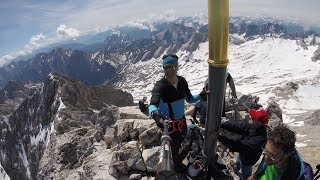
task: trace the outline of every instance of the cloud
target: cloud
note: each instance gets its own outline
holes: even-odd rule
[[[66,25],[62,24],[57,28],[56,32],[57,34],[58,39],[59,38],[74,38],[80,36],[80,31],[76,30],[78,29],[72,28],[70,27],[69,29]]]
[[[176,14],[177,14],[175,10],[171,9],[169,9],[163,12],[163,13],[159,15],[160,14],[151,14],[149,18],[150,20],[158,22],[165,21],[173,21],[177,19],[178,18]]]
[[[25,45],[25,49],[31,50],[41,47],[46,41],[46,36],[45,36],[41,33],[42,34],[35,35],[30,38],[29,43]]]
[[[175,11],[172,9],[168,9],[168,10],[163,12],[161,15],[151,14],[150,15],[148,18],[143,19],[139,19],[132,21],[130,21],[126,24],[125,25],[132,27],[137,27],[143,29],[148,29],[152,31],[157,30],[151,25],[150,25],[151,23],[168,22],[174,21],[178,19],[178,18]]]
[[[81,1],[64,0],[52,1],[22,1],[24,0],[8,1],[1,1],[0,12],[0,40],[4,45],[0,46],[0,55],[8,54],[0,58],[0,60],[9,59],[15,57],[19,52],[7,53],[11,49],[15,49],[22,47],[22,43],[28,42],[20,52],[28,52],[49,42],[61,40],[68,38],[75,38],[88,32],[94,30],[98,32],[112,26],[118,25],[120,26],[128,23],[132,26],[137,26],[145,28],[154,28],[152,27],[147,27],[143,20],[164,21],[169,21],[182,16],[192,16],[196,13],[203,13],[207,14],[207,0],[178,0],[172,1],[166,0],[162,0],[160,4],[158,0],[113,0],[103,1],[99,0]],[[254,17],[269,16],[284,19],[290,17],[304,23],[312,25],[314,24],[319,25],[320,21],[320,17],[318,12],[319,0],[309,0],[306,2],[299,0],[271,0],[267,1],[263,0],[230,0],[230,15],[252,16]],[[40,34],[31,36],[40,32],[44,32],[48,37]],[[19,43],[21,46],[14,45],[14,43]],[[26,37],[31,37],[30,41]],[[16,6],[17,2],[20,6]]]
[[[0,58],[0,65],[2,65],[6,63],[8,61],[14,58],[10,55],[5,55],[1,57]]]
[[[49,43],[50,43],[50,41],[46,36],[41,33],[37,35],[33,35],[28,42],[24,47],[24,48],[18,51],[13,52],[8,54],[1,57],[0,58],[0,66],[10,63],[11,60],[16,58],[20,56],[26,55],[31,53],[36,49],[43,47]]]
[[[18,51],[15,51],[0,57],[0,67],[11,62],[11,60],[12,60],[20,56],[22,56],[30,54],[35,50],[45,46],[51,43],[56,42],[63,39],[70,38],[74,38],[80,36],[80,31],[76,29],[71,27],[67,27],[66,25],[62,24],[57,28],[56,33],[57,37],[53,37],[49,38],[42,34],[44,33],[42,33],[38,34],[31,37],[28,42],[24,47],[24,48]]]

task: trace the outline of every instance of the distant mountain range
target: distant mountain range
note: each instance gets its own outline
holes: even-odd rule
[[[186,18],[181,18],[175,21],[151,24],[144,24],[143,28],[128,26],[115,28],[101,33],[80,38],[76,40],[53,46],[59,46],[52,49],[49,47],[41,53],[37,54],[31,58],[13,62],[5,66],[0,68],[0,87],[4,87],[9,80],[28,80],[38,82],[43,81],[47,74],[53,71],[62,73],[69,76],[79,79],[90,85],[100,84],[112,80],[122,79],[117,74],[121,72],[132,63],[143,62],[158,58],[166,52],[170,52],[175,53],[179,51],[193,52],[198,48],[200,44],[207,41],[207,24],[202,23],[200,19]],[[299,39],[303,43],[307,42],[307,44],[312,45],[319,43],[319,38],[317,33],[311,30],[302,31],[304,27],[288,23],[279,24],[280,22],[274,20],[260,19],[251,19],[240,17],[232,17],[230,23],[230,39],[231,43],[238,44],[244,43],[245,41],[259,37],[280,37],[286,39]]]
[[[0,179],[52,179],[89,179],[102,171],[101,177],[105,178],[107,163],[104,158],[111,153],[104,148],[99,148],[103,139],[108,139],[108,135],[117,136],[123,131],[126,136],[138,136],[137,131],[130,131],[135,125],[131,120],[134,116],[120,114],[117,109],[122,106],[133,106],[135,101],[144,96],[150,97],[154,83],[163,76],[161,56],[166,53],[176,53],[179,57],[179,75],[184,76],[187,80],[192,93],[199,93],[208,74],[208,31],[207,26],[202,19],[192,18],[181,18],[176,21],[150,24],[146,23],[136,27],[118,27],[99,34],[80,38],[76,41],[66,42],[62,45],[57,45],[26,59],[21,59],[0,68],[0,143]],[[228,69],[234,79],[238,95],[247,94],[257,96],[264,107],[271,101],[277,102],[282,110],[283,123],[289,124],[291,128],[303,127],[297,131],[298,146],[320,147],[319,134],[320,80],[320,38],[317,32],[295,24],[267,19],[256,19],[240,17],[233,17],[230,22],[229,64]],[[120,123],[119,128],[113,124],[122,116],[128,120]]]

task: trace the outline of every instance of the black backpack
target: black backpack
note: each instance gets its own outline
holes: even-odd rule
[[[201,156],[201,152],[203,148],[204,144],[204,138],[200,128],[193,124],[189,125],[188,124],[187,131],[187,135],[186,140],[190,145],[189,157],[188,158],[191,163],[199,157]]]

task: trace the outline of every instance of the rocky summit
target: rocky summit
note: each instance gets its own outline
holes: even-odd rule
[[[52,179],[66,180],[83,179],[98,179],[102,180],[119,179],[154,179],[160,153],[160,139],[162,132],[148,116],[140,112],[138,106],[134,104],[132,94],[104,85],[89,87],[80,81],[57,73],[50,73],[43,85],[30,91],[29,95],[25,99],[15,110],[12,115],[1,115],[0,126],[1,172],[0,176],[7,179],[41,180]],[[227,111],[225,121],[234,121],[248,118],[247,107],[254,108],[260,108],[259,97],[250,95],[241,95],[239,100],[227,99],[226,106]],[[218,144],[217,153],[219,157],[218,162],[223,167],[222,172],[230,179],[239,179],[239,174],[234,168],[233,164],[237,154],[230,152],[224,145]],[[276,102],[271,102],[266,109],[269,114],[269,124],[271,128],[279,124],[283,123],[282,110]],[[317,127],[319,119],[318,111],[309,117],[307,122]],[[305,157],[311,157],[313,149],[301,149]],[[185,173],[178,173],[177,176],[181,179],[187,178]],[[239,137],[229,132],[223,132],[234,139]],[[185,112],[189,120],[193,107]],[[187,165],[190,157],[183,162]],[[313,166],[317,162],[310,162]]]
[[[2,169],[11,179],[75,179],[71,171],[74,171],[77,176],[83,176],[75,169],[83,169],[83,174],[90,173],[94,174],[96,172],[90,172],[87,162],[99,155],[96,151],[108,127],[115,123],[117,118],[117,106],[124,106],[133,105],[133,99],[131,94],[107,86],[89,87],[85,86],[81,81],[55,73],[50,73],[42,87],[33,89],[12,115],[5,116],[1,116],[0,124],[0,149]],[[110,154],[105,148],[100,148],[103,153]],[[94,167],[97,163],[93,161],[89,163]],[[115,99],[114,96],[123,97]]]

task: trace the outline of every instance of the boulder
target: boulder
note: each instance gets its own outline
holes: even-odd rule
[[[268,113],[269,117],[269,121],[268,125],[272,128],[282,123],[283,123],[282,115],[282,111],[278,104],[274,101],[272,101],[268,106],[266,109],[266,110]]]
[[[148,172],[153,172],[153,173],[157,171],[157,165],[159,161],[160,149],[162,148],[159,146],[157,146],[152,148],[146,149],[144,149],[142,153],[142,156],[145,162],[146,167]]]
[[[130,171],[136,170],[141,171],[145,171],[146,169],[140,150],[138,149],[138,145],[137,141],[132,141],[118,148],[114,148],[115,151],[112,152],[112,157],[109,168],[109,174],[115,178],[119,178],[120,176],[124,176],[129,174]]]
[[[308,124],[315,126],[316,126],[320,125],[320,110],[316,110],[318,111],[313,112],[310,116],[306,118],[305,122]]]
[[[162,134],[160,129],[156,126],[154,125],[152,128],[148,129],[139,135],[139,139],[141,144],[146,147],[154,145],[160,145],[160,139]]]

